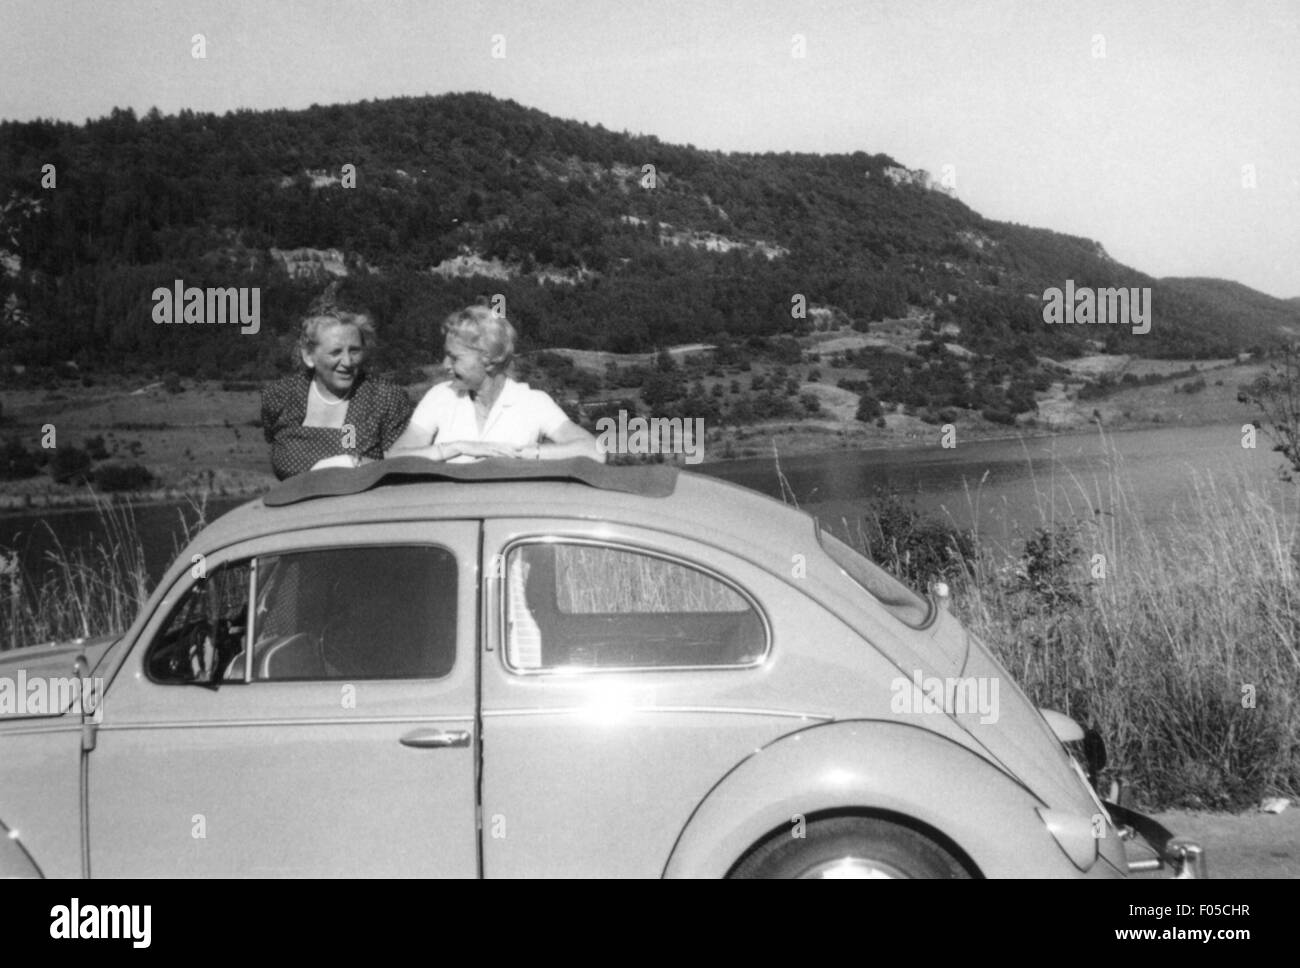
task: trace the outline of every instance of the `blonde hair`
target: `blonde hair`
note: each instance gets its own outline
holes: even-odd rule
[[[444,336],[451,336],[483,355],[488,372],[498,372],[505,369],[513,359],[516,334],[515,329],[505,316],[486,306],[474,305],[452,313],[443,321],[442,330]]]
[[[311,353],[319,343],[322,331],[330,326],[338,325],[351,326],[357,329],[365,349],[369,350],[375,345],[377,335],[373,323],[366,314],[335,310],[310,314],[302,320],[299,336],[293,356],[295,364],[302,365],[301,355]]]

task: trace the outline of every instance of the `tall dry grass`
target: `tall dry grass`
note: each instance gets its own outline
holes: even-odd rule
[[[130,505],[99,498],[94,509],[103,530],[103,537],[81,547],[65,547],[50,528],[56,547],[46,555],[46,566],[38,577],[17,567],[0,577],[0,650],[61,640],[122,632],[131,624],[150,593],[149,578],[141,537]],[[176,552],[207,522],[206,499],[191,502],[197,521],[191,522],[178,510],[182,522],[181,537],[174,543]],[[8,558],[16,564],[16,553]]]
[[[1099,730],[1108,743],[1111,775],[1124,776],[1143,805],[1236,808],[1270,794],[1300,794],[1300,491],[1271,500],[1256,483],[1192,478],[1190,502],[1154,525],[1112,447],[1107,472],[1091,489],[1058,468],[1037,484],[1036,524],[1017,550],[998,550],[979,534],[928,525],[927,548],[899,541],[896,508],[883,515],[875,510],[849,529],[883,566],[915,584],[925,584],[915,565],[919,558],[951,585],[953,612],[998,655],[1035,704],[1059,710]]]

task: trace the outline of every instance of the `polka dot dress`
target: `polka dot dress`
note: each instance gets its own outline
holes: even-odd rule
[[[345,454],[380,460],[405,429],[414,408],[404,390],[386,382],[362,377],[354,387],[341,428],[303,427],[312,377],[310,373],[303,371],[265,385],[262,391],[262,419],[264,434],[272,449],[272,468],[280,480],[308,471],[320,460]]]

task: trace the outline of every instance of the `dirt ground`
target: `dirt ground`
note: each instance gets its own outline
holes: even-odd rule
[[[1300,808],[1294,803],[1279,815],[1255,811],[1238,815],[1173,811],[1152,816],[1174,834],[1198,840],[1205,851],[1208,875],[1214,879],[1300,879]]]

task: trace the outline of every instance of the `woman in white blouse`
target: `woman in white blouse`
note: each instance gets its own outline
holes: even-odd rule
[[[548,394],[511,379],[506,373],[514,355],[515,330],[505,317],[486,306],[471,306],[450,315],[441,326],[445,339],[445,365],[453,379],[430,389],[417,406],[402,436],[390,447],[386,456],[422,456],[437,460],[463,461],[486,457],[510,457],[541,460],[586,457],[603,462],[605,458],[592,435],[569,419]]]

